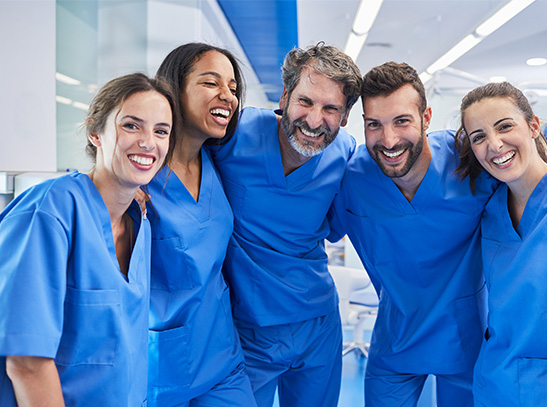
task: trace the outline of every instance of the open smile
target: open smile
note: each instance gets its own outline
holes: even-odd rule
[[[153,156],[145,155],[132,154],[128,156],[129,160],[133,162],[137,168],[142,169],[148,170],[154,163],[157,159]]]
[[[507,166],[514,158],[516,154],[517,153],[513,150],[508,152],[507,152],[500,156],[495,157],[491,160],[496,166],[501,167]]]

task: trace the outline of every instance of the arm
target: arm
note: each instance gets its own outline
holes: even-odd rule
[[[12,382],[17,401],[19,407],[30,407],[34,406],[47,407],[63,407],[64,403],[59,376],[56,366],[53,359],[39,357],[17,356],[6,356],[6,373]]]

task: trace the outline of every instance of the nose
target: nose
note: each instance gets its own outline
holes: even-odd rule
[[[231,103],[238,100],[237,99],[237,98],[229,87],[225,86],[221,88],[221,90],[219,96],[220,99],[227,102],[227,103]]]
[[[382,143],[383,145],[386,149],[390,149],[394,148],[397,144],[398,140],[396,132],[394,130],[391,125],[386,125],[383,129]]]
[[[324,125],[324,117],[322,111],[320,107],[313,107],[308,113],[306,119],[308,126],[312,129],[316,129],[321,126]]]
[[[155,147],[154,142],[154,133],[153,129],[149,129],[151,130],[146,130],[142,132],[138,141],[138,146],[145,151],[149,152],[154,150]]]
[[[502,149],[504,144],[501,136],[496,134],[495,134],[488,136],[488,143],[489,149],[493,152],[498,152]]]

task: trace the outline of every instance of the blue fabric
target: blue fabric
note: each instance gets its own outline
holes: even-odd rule
[[[328,315],[297,323],[274,326],[261,327],[241,321],[236,322],[245,353],[248,374],[253,386],[257,403],[261,407],[272,407],[276,388],[278,386],[279,405],[286,407],[337,407],[341,383],[342,359],[342,333],[339,311],[335,310]]]
[[[249,108],[242,111],[236,134],[226,146],[211,148],[234,213],[234,233],[229,245],[224,270],[232,290],[234,317],[262,326],[277,325],[301,321],[329,314],[336,309],[337,299],[335,288],[327,267],[327,256],[324,249],[324,238],[330,233],[326,216],[333,199],[338,192],[347,160],[354,151],[355,140],[342,129],[334,142],[325,150],[288,175],[284,175],[279,146],[277,116],[274,111]]]
[[[109,214],[100,194],[88,176],[76,172],[32,187],[14,200],[0,215],[0,333],[0,355],[23,355],[53,358],[58,368],[66,406],[125,406],[130,407],[146,405],[147,369],[147,340],[150,258],[150,231],[148,221],[143,220],[139,206],[134,201],[128,212],[135,222],[136,238],[131,257],[127,279],[120,271],[115,251]],[[1,357],[0,406],[7,407],[15,406],[10,382],[5,373],[5,357]]]
[[[174,172],[167,166],[160,171],[147,187],[151,197],[148,213],[152,228],[152,259],[149,364],[149,405],[175,405],[207,393],[232,373],[244,359],[231,315],[229,292],[222,275],[221,270],[227,247],[233,228],[233,215],[218,175],[207,152],[202,148],[202,174],[199,196],[197,202]],[[249,406],[254,406],[252,392],[248,392]],[[241,393],[241,389],[234,389],[235,393]],[[170,404],[169,400],[176,400],[174,404]]]
[[[412,201],[408,202],[392,180],[384,175],[368,153],[364,145],[360,146],[348,164],[341,192],[331,213],[333,232],[330,238],[334,241],[347,232],[363,263],[379,296],[379,310],[372,337],[368,365],[395,372],[414,374],[458,374],[471,370],[478,353],[485,326],[485,292],[481,261],[479,224],[482,212],[497,183],[484,176],[477,180],[476,196],[472,194],[467,180],[460,182],[454,173],[459,161],[454,145],[453,131],[432,132],[429,137],[432,158],[429,168]]]
[[[536,187],[528,201],[517,229],[513,227],[507,205],[508,187],[504,184],[498,189],[486,208],[482,221],[482,233],[483,259],[489,295],[488,340],[484,340],[475,369],[474,393],[477,401],[486,405],[520,406],[547,406],[547,266],[545,260],[547,249],[547,176],[545,176]]]

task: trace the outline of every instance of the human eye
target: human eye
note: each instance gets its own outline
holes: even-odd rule
[[[410,121],[408,118],[400,118],[395,121],[395,123],[396,125],[401,126],[407,125]]]
[[[230,90],[230,91],[235,97],[237,94],[237,88],[231,87]]]
[[[164,138],[170,135],[170,129],[168,128],[159,128],[155,130],[155,132],[159,137]]]
[[[312,106],[313,104],[311,100],[311,99],[303,97],[302,96],[299,100],[300,103],[305,106]]]
[[[474,144],[478,144],[482,142],[484,140],[485,136],[484,134],[480,133],[478,134],[474,134],[476,135],[471,136],[471,143]]]
[[[514,126],[510,123],[502,123],[498,128],[498,130],[503,132],[504,131],[509,131]]]
[[[326,106],[325,109],[326,112],[331,113],[339,113],[340,111],[340,109],[338,107],[334,106]]]
[[[369,129],[376,129],[380,127],[380,123],[375,121],[370,121],[369,123],[368,121],[366,127]]]
[[[122,126],[123,128],[129,130],[137,130],[138,128],[137,124],[133,122],[126,122],[122,124]]]

